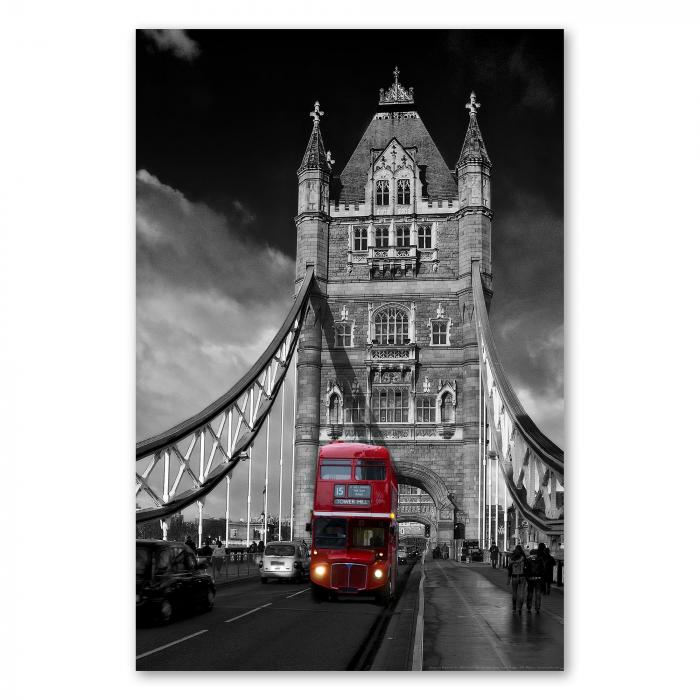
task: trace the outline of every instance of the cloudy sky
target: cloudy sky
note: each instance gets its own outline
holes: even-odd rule
[[[153,30],[137,33],[136,109],[137,439],[150,436],[195,413],[235,383],[273,336],[291,303],[295,249],[296,173],[310,130],[309,112],[317,98],[324,112],[322,134],[340,172],[376,109],[378,90],[391,84],[393,67],[398,64],[403,85],[414,88],[416,107],[450,168],[455,166],[466,128],[468,93],[474,88],[481,106],[479,121],[492,162],[494,298],[490,315],[501,359],[526,410],[548,436],[564,448],[563,343],[563,37],[560,31],[207,31]],[[233,517],[244,515],[245,474],[234,475]],[[208,497],[205,512],[222,516],[223,492]],[[261,492],[262,462],[256,458],[254,494]],[[268,493],[276,501],[276,487]]]

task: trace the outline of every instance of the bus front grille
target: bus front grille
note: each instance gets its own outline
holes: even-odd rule
[[[331,568],[331,587],[337,589],[344,589],[348,591],[355,591],[365,589],[367,585],[367,566],[362,564],[353,564],[343,563],[341,564],[333,564]]]

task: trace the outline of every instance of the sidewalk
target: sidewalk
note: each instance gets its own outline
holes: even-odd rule
[[[507,572],[503,569],[493,569],[487,564],[425,559],[423,670],[564,670],[564,591],[553,586],[551,595],[543,597],[541,614],[527,613],[524,605],[522,615],[512,614],[511,592],[507,585]]]

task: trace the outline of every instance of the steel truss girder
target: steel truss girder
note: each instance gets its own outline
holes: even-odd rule
[[[303,322],[314,281],[313,268],[307,268],[307,272],[290,311],[277,334],[250,370],[225,394],[194,416],[160,434],[136,444],[136,462],[152,457],[143,473],[136,473],[136,495],[142,490],[150,496],[154,503],[153,507],[136,510],[136,524],[166,518],[201,500],[225,478],[247,454],[248,450],[260,431],[282,387],[301,333]],[[149,482],[149,477],[161,462],[163,463],[163,497],[158,496],[155,488]],[[171,454],[180,462],[178,474],[171,486],[169,475]],[[193,480],[193,488],[177,493],[182,478],[185,473]],[[195,474],[192,463],[193,454],[199,443],[199,475]],[[190,442],[184,456],[178,444],[189,438]],[[228,440],[227,449],[222,443],[226,432]],[[222,461],[215,465],[216,455],[221,455]]]
[[[524,409],[512,388],[498,357],[489,322],[483,291],[479,261],[472,261],[472,285],[477,329],[478,349],[487,418],[495,445],[491,445],[489,457],[496,459],[511,499],[521,515],[545,533],[556,534],[563,532],[564,522],[564,509],[556,506],[556,485],[564,486],[564,452],[540,431]],[[541,500],[544,504],[544,515],[541,508],[536,508]]]

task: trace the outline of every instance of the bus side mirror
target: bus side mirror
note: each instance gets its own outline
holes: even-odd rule
[[[307,522],[305,525],[305,531],[307,532],[311,532],[311,523]]]
[[[390,528],[390,533],[391,535],[395,535],[396,529],[394,525],[391,525]]]

